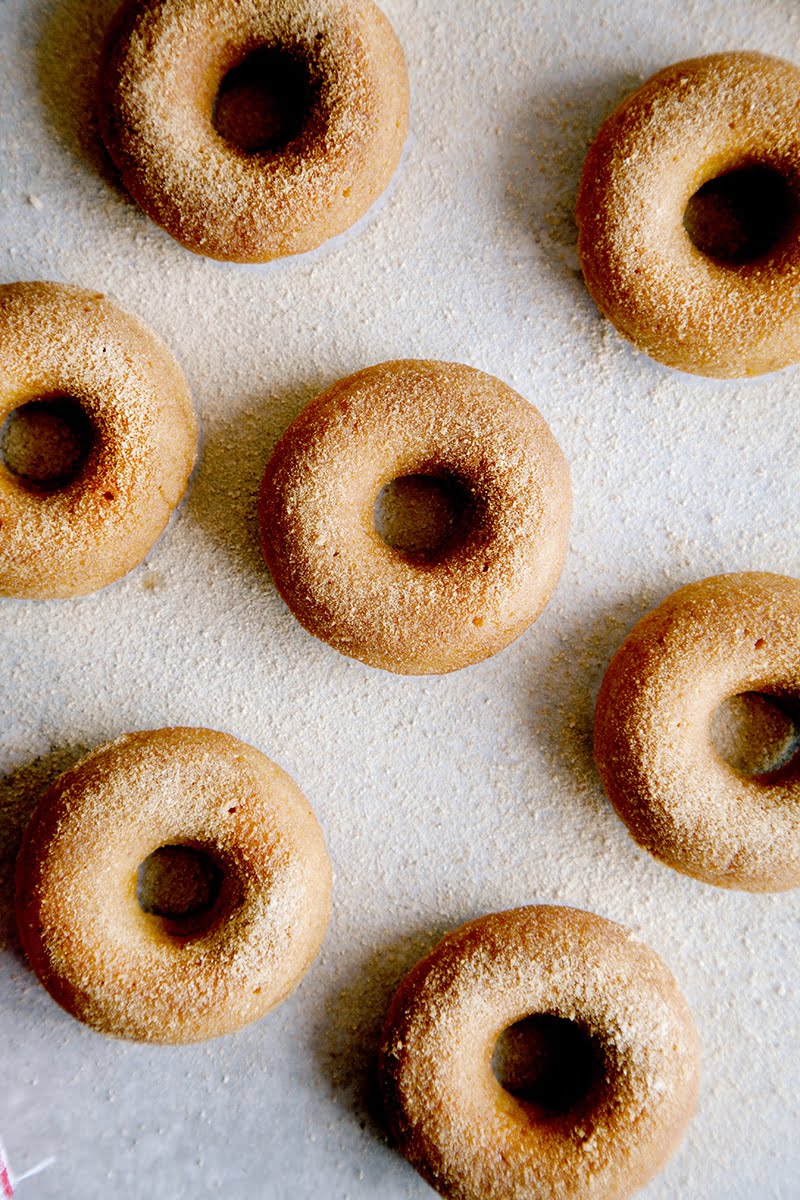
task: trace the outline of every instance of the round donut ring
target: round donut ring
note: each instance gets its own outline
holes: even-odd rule
[[[404,978],[389,1010],[379,1055],[379,1076],[388,1124],[403,1153],[439,1194],[453,1200],[621,1200],[648,1182],[674,1151],[693,1112],[699,1079],[699,1042],[691,1015],[674,979],[660,958],[622,927],[590,913],[563,907],[535,906],[484,916],[451,933]],[[590,1037],[603,1066],[587,1094],[566,1113],[545,1115],[505,1090],[494,1076],[491,1056],[503,1031],[526,1017],[545,1014],[566,1019]]]
[[[230,1033],[262,1016],[292,991],[309,967],[322,942],[330,911],[331,869],[321,831],[308,803],[292,780],[262,753],[228,735],[204,729],[176,728],[128,734],[100,748],[62,775],[40,801],[25,833],[17,865],[17,916],[22,944],[32,967],[53,998],[74,1016],[99,1032],[122,1038],[159,1043],[190,1043]],[[210,911],[190,920],[172,920],[143,911],[137,900],[137,869],[152,852],[165,846],[185,845],[207,854],[223,874],[220,892]]]
[[[577,204],[580,256],[587,287],[601,310],[634,346],[666,365],[697,374],[718,377],[744,377],[777,370],[800,359],[800,107],[800,68],[781,60],[754,52],[729,52],[681,62],[656,74],[617,108],[602,126],[586,158]],[[765,166],[783,179],[795,210],[787,231],[769,251],[754,260],[737,266],[716,261],[695,247],[682,223],[688,202],[702,185],[737,169]]]
[[[263,551],[278,590],[304,628],[341,652],[376,667],[404,674],[446,673],[491,656],[523,633],[543,610],[560,575],[566,551],[571,500],[567,463],[538,410],[501,381],[465,365],[409,360],[380,364],[340,381],[302,410],[278,444],[263,476],[259,510]],[[396,478],[417,475],[455,480],[470,499],[463,531],[436,555],[414,555],[389,547],[375,530],[374,508],[381,489]]]
[[[79,405],[91,428],[92,446],[76,478],[53,491],[30,484],[0,463],[0,595],[44,599],[82,595],[105,586],[135,567],[154,545],[184,492],[196,457],[197,425],[184,375],[166,347],[142,323],[98,294],[54,283],[22,283],[0,286],[0,426],[13,411],[33,400],[69,398]]]
[[[398,164],[408,129],[409,87],[403,52],[385,15],[368,0],[138,0],[129,0],[119,12],[108,38],[101,77],[100,124],[105,144],[131,197],[158,224],[191,251],[224,261],[261,262],[310,250],[353,225],[385,189]],[[282,147],[249,153],[222,138],[213,124],[216,99],[224,77],[257,50],[280,50],[308,72],[311,101],[302,129]]]
[[[708,883],[751,891],[778,891],[800,886],[800,767],[794,760],[778,771],[756,777],[745,776],[722,760],[709,741],[710,723],[716,709],[724,700],[747,691],[800,701],[800,580],[764,573],[719,575],[681,588],[637,624],[613,658],[605,674],[596,704],[594,741],[596,762],[608,797],[638,843],[666,864]]]

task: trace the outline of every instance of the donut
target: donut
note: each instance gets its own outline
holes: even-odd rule
[[[408,674],[446,673],[491,656],[523,633],[543,610],[560,575],[565,555],[571,506],[568,467],[540,412],[509,387],[490,375],[460,364],[408,360],[379,364],[344,379],[307,405],[281,438],[267,466],[261,487],[259,513],[263,552],[278,591],[304,628],[342,653],[386,670]],[[450,538],[435,551],[414,553],[393,548],[375,531],[375,501],[387,483],[409,477],[428,477],[458,486],[466,507]]]
[[[331,869],[321,830],[307,801],[289,776],[256,749],[226,734],[205,729],[170,728],[128,734],[99,748],[61,776],[40,800],[25,832],[16,868],[16,912],[21,941],[31,966],[52,997],[73,1016],[99,1032],[120,1038],[157,1043],[196,1042],[236,1031],[281,1002],[306,973],[322,942],[330,911]],[[184,916],[143,911],[136,897],[139,865],[162,847],[182,847],[203,855],[218,875],[218,893],[204,911]]]
[[[743,573],[715,576],[680,588],[636,625],[609,663],[598,695],[594,724],[594,752],[600,776],[608,797],[636,841],[659,860],[706,883],[750,891],[778,891],[800,886],[800,770],[794,759],[778,770],[750,777],[722,760],[709,739],[711,720],[720,703],[750,691],[795,704],[800,698],[800,580],[767,573]]]
[[[385,190],[398,164],[408,129],[409,86],[403,52],[385,15],[370,0],[130,0],[121,7],[107,39],[100,79],[100,126],[104,142],[128,193],[150,218],[191,251],[217,260],[261,262],[310,250],[352,226]],[[230,83],[236,81],[255,111],[232,116],[229,129],[218,121]],[[259,144],[259,105],[263,136]]]
[[[620,104],[602,126],[586,157],[577,203],[578,247],[586,286],[602,312],[633,345],[665,365],[707,377],[745,377],[780,369],[800,359],[800,109],[797,104],[800,68],[759,52],[725,52],[681,62],[657,73]],[[723,255],[698,249],[683,224],[690,202],[705,188],[739,187],[756,227],[751,238],[728,235]]]
[[[0,455],[0,596],[41,599],[73,597],[104,587],[135,567],[155,544],[185,490],[196,457],[197,425],[184,375],[166,347],[142,323],[99,294],[74,287],[38,282],[0,285],[0,427],[10,418],[49,403],[66,405],[84,443],[71,475],[51,487],[14,473]]]
[[[534,906],[481,916],[447,935],[402,981],[390,1007],[378,1056],[378,1073],[388,1126],[401,1151],[441,1196],[455,1200],[619,1200],[646,1184],[674,1151],[693,1112],[699,1079],[699,1043],[692,1017],[674,979],[661,959],[623,927],[590,913],[566,907]],[[548,1040],[561,1030],[561,1051],[556,1045],[554,1077],[564,1081],[570,1067],[557,1060],[569,1039],[582,1048],[571,1069],[580,1073],[578,1092],[531,1100],[502,1087],[491,1066],[500,1035],[523,1020]]]

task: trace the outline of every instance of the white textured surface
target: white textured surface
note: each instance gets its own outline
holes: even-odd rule
[[[390,200],[356,237],[307,259],[251,270],[194,259],[154,227],[110,183],[87,125],[95,51],[113,0],[4,0],[0,6],[0,277],[60,279],[103,290],[151,324],[172,347],[188,375],[204,430],[203,456],[189,498],[144,567],[103,593],[79,602],[0,604],[0,937],[9,941],[0,958],[0,1134],[18,1171],[51,1152],[59,1163],[19,1188],[21,1197],[377,1198],[424,1197],[430,1190],[383,1140],[370,1096],[369,1061],[385,1006],[399,975],[449,927],[484,911],[539,900],[577,904],[631,925],[673,968],[696,1014],[706,1055],[699,1112],[677,1156],[645,1193],[649,1200],[792,1200],[800,1187],[797,1051],[800,1021],[796,895],[761,897],[719,892],[673,873],[637,851],[603,797],[589,756],[591,703],[605,662],[635,618],[680,583],[723,569],[759,568],[799,575],[796,370],[748,383],[713,383],[671,373],[632,352],[599,317],[578,278],[571,211],[583,154],[600,119],[643,75],[687,55],[746,45],[800,60],[800,15],[794,0],[668,3],[487,0],[384,0],[407,53],[414,87],[413,142]],[[86,748],[130,728],[199,723],[231,731],[269,753],[295,777],[321,816],[336,869],[335,913],[321,959],[291,1000],[250,1030],[200,1048],[158,1049],[114,1043],[91,1033],[58,1010],[21,961],[10,925],[10,869],[19,828],[39,787]],[[444,679],[395,679],[344,659],[302,632],[276,596],[257,553],[253,500],[268,450],[302,404],[324,385],[366,364],[404,355],[462,360],[501,376],[540,406],[571,462],[576,501],[570,558],[551,607],[524,639],[490,662]]]

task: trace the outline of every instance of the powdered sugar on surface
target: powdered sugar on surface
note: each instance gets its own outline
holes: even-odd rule
[[[578,277],[572,209],[584,153],[598,124],[624,94],[665,63],[718,49],[748,47],[800,60],[800,11],[788,0],[648,6],[614,0],[529,7],[512,0],[384,0],[411,69],[413,141],[390,199],[358,233],[303,259],[252,269],[208,263],[180,249],[116,189],[91,127],[92,63],[113,0],[6,0],[0,7],[0,256],[3,280],[49,278],[103,291],[148,323],[170,346],[188,377],[203,429],[200,462],[188,497],[144,565],[110,589],[80,601],[0,604],[0,1017],[5,1085],[0,1101],[0,1133],[13,1162],[57,1154],[59,1169],[25,1185],[33,1197],[172,1196],[423,1198],[429,1189],[384,1141],[371,1093],[370,1063],[389,996],[401,976],[447,929],[486,911],[538,901],[583,906],[629,926],[666,959],[690,1001],[704,1045],[704,1075],[697,1115],[676,1157],[643,1194],[650,1200],[791,1200],[800,1172],[795,1052],[799,1020],[798,895],[756,896],[718,891],[672,872],[636,849],[602,794],[591,760],[591,707],[604,665],[637,617],[681,584],[721,570],[768,570],[799,576],[795,369],[747,383],[720,383],[672,373],[637,354],[601,318]],[[183,724],[222,728],[255,745],[289,771],[317,810],[336,870],[333,921],[319,961],[286,1004],[243,1033],[198,1047],[152,1048],[104,1040],[60,1012],[21,961],[9,911],[13,851],[36,791],[89,747],[131,729]],[[258,551],[255,497],[268,452],[299,408],[321,388],[372,362],[409,357],[461,360],[501,377],[538,406],[568,457],[575,497],[570,556],[552,602],[535,628],[497,658],[446,678],[399,679],[342,658],[301,630],[276,595]]]

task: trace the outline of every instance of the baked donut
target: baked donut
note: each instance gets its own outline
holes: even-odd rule
[[[708,883],[751,891],[778,891],[800,886],[800,768],[794,759],[777,771],[750,777],[728,765],[714,749],[709,736],[712,717],[723,700],[751,691],[796,703],[800,697],[800,581],[766,572],[719,575],[680,588],[634,627],[607,668],[597,699],[594,728],[595,758],[606,793],[636,841],[662,862]]]
[[[386,17],[371,0],[130,0],[122,6],[109,34],[101,73],[100,118],[102,136],[125,187],[137,204],[172,236],[193,252],[221,260],[261,262],[310,250],[353,225],[386,188],[398,164],[408,128],[409,87],[403,52]],[[249,125],[246,111],[229,124],[238,141],[219,133],[229,131],[217,118],[228,81],[235,83],[238,72],[256,110]],[[259,145],[259,114],[264,138]]]
[[[14,473],[0,457],[0,595],[41,599],[77,596],[104,587],[136,566],[157,541],[185,489],[196,457],[197,427],[189,392],[180,368],[162,342],[139,321],[97,293],[57,284],[36,282],[0,285],[0,424],[32,402],[65,402],[79,421],[85,441],[75,473],[55,486],[45,486]]]
[[[544,608],[559,577],[565,556],[571,505],[568,471],[563,455],[539,412],[508,386],[487,374],[460,364],[408,360],[380,364],[342,380],[305,407],[280,440],[267,467],[261,487],[259,510],[263,552],[278,590],[303,627],[344,654],[380,668],[406,674],[446,673],[494,655],[526,630]],[[450,538],[432,553],[405,552],[389,546],[375,530],[375,500],[389,482],[414,475],[455,483],[465,498],[465,509]]]
[[[483,916],[450,933],[403,980],[389,1010],[379,1055],[379,1076],[388,1124],[402,1152],[440,1195],[456,1200],[620,1200],[645,1184],[675,1150],[694,1108],[699,1078],[699,1043],[692,1017],[672,975],[658,956],[623,927],[589,913],[565,907],[534,906]],[[492,1071],[493,1052],[503,1031],[533,1016],[545,1037],[565,1028],[581,1047],[579,1092],[553,1107],[506,1091]],[[554,1073],[563,1080],[568,1067],[556,1060]]]
[[[122,1038],[159,1043],[195,1042],[232,1032],[262,1016],[291,992],[308,969],[322,942],[330,911],[331,870],[321,831],[310,806],[292,780],[263,754],[231,736],[204,729],[176,728],[129,734],[99,748],[59,778],[40,801],[25,832],[17,864],[16,910],[21,940],[31,966],[54,999],[70,1013],[99,1032]],[[162,847],[189,847],[211,861],[219,877],[218,894],[207,910],[182,917],[145,912],[137,901],[137,868],[155,851]]]
[[[741,377],[777,370],[800,359],[800,107],[800,69],[788,62],[756,52],[725,52],[685,61],[661,70],[618,106],[602,126],[587,155],[577,202],[580,256],[587,287],[601,310],[637,348],[670,367],[706,376]],[[755,238],[731,239],[723,258],[697,248],[683,224],[688,204],[702,189],[720,183],[749,191]]]

